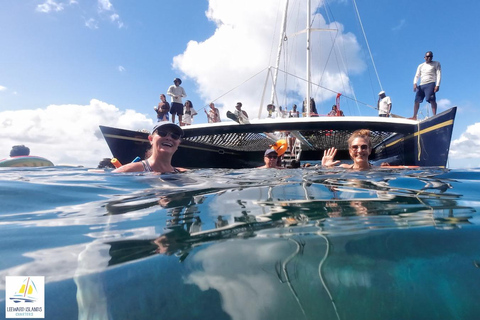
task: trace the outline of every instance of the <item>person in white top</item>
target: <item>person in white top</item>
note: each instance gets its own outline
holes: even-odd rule
[[[439,91],[440,84],[441,80],[441,64],[437,61],[433,61],[433,53],[429,50],[425,55],[425,62],[419,65],[416,72],[413,82],[414,82],[413,88],[416,93],[414,107],[414,114],[411,119],[416,120],[419,107],[420,103],[426,98],[426,101],[431,104],[432,110],[433,115],[436,115],[437,108],[436,97],[435,93]],[[420,82],[418,86],[417,85],[419,78]]]
[[[169,87],[167,91],[167,95],[171,96],[170,112],[172,115],[172,123],[175,123],[175,115],[178,114],[179,124],[182,124],[182,117],[184,113],[183,111],[184,107],[182,102],[182,98],[187,96],[184,89],[179,85],[183,82],[179,78],[175,78],[173,82],[175,83]]]
[[[379,117],[390,117],[391,110],[392,104],[391,100],[389,96],[386,96],[385,91],[381,91],[378,95],[379,95],[378,105],[377,106],[379,114]]]

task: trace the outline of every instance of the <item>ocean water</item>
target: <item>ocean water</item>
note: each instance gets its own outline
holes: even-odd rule
[[[300,169],[196,170],[178,175],[124,174],[91,171],[85,168],[56,167],[52,168],[1,168],[0,176],[0,316],[5,316],[5,276],[45,276],[45,319],[385,319],[478,319],[480,314],[480,170],[419,169],[380,169],[364,172],[310,168]]]

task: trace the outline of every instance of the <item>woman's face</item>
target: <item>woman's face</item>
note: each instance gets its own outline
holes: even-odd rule
[[[181,141],[181,137],[174,133],[168,129],[159,129],[151,136],[151,140],[152,146],[157,151],[170,153],[172,154],[176,152]]]
[[[354,162],[354,164],[358,164],[363,165],[367,163],[368,165],[368,158],[371,152],[371,150],[367,141],[367,140],[361,137],[358,137],[354,139],[349,147],[349,152],[350,156]]]

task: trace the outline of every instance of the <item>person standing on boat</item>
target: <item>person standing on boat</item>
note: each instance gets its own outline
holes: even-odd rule
[[[186,171],[188,169],[173,167],[171,163],[173,155],[177,150],[181,142],[181,138],[183,135],[183,131],[181,127],[173,123],[163,121],[157,123],[148,137],[148,139],[151,145],[151,152],[149,152],[150,156],[145,160],[126,164],[114,170],[113,172],[146,172],[169,173],[178,173]]]
[[[193,105],[191,101],[190,100],[186,100],[184,107],[184,111],[183,122],[182,121],[181,125],[191,125],[193,121],[193,116],[197,114],[196,110],[193,107]]]
[[[242,107],[242,103],[238,101],[235,108],[237,109],[234,112],[234,114],[237,118],[239,123],[242,124],[247,124],[249,123],[248,116],[247,112],[241,109]]]
[[[437,61],[433,61],[433,53],[429,50],[425,55],[425,62],[418,66],[414,79],[413,89],[416,93],[414,105],[414,114],[412,118],[416,121],[420,103],[425,99],[431,104],[433,116],[436,115],[437,108],[436,97],[435,93],[439,91],[441,79],[441,64]],[[417,86],[418,81],[420,78],[420,84]]]
[[[213,102],[209,104],[210,108],[210,109],[208,112],[204,109],[208,119],[208,123],[212,123],[221,122],[220,115],[218,108],[216,108]]]
[[[187,95],[183,87],[180,86],[182,82],[180,78],[175,78],[173,82],[174,82],[174,85],[172,85],[168,88],[167,95],[171,96],[171,107],[170,112],[172,115],[172,123],[175,123],[175,115],[178,115],[178,117],[180,125],[182,124],[183,108],[182,98],[187,96]]]
[[[332,110],[326,115],[329,116],[344,116],[344,115],[343,111],[338,109],[337,105],[333,105],[332,108]]]
[[[154,108],[157,114],[157,122],[164,121],[169,121],[169,116],[170,106],[168,102],[167,103],[166,98],[164,94],[161,94],[160,97],[161,102],[155,107]]]
[[[377,105],[377,108],[379,113],[379,117],[390,117],[392,104],[390,96],[386,96],[385,91],[381,91],[378,95],[379,97]]]
[[[348,164],[340,164],[340,167],[349,169],[362,170],[370,169],[372,167],[368,159],[372,151],[373,147],[370,135],[370,130],[366,129],[360,129],[355,131],[354,131],[348,140],[349,154],[354,163],[350,165]],[[324,154],[322,158],[322,166],[327,167],[333,167],[341,162],[339,160],[335,161],[334,158],[338,150],[334,147],[324,150]]]
[[[289,117],[291,118],[294,117],[298,118],[299,116],[299,111],[297,109],[297,105],[295,104],[294,103],[293,108],[289,113]]]

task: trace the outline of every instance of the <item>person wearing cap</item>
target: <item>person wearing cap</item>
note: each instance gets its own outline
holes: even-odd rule
[[[273,149],[268,149],[265,151],[264,158],[265,165],[258,167],[259,168],[273,168],[282,169],[284,168],[277,165],[278,156],[277,152]]]
[[[150,156],[146,159],[139,162],[133,162],[122,166],[114,170],[113,172],[146,172],[169,173],[178,173],[186,171],[188,169],[173,167],[171,163],[173,155],[177,150],[181,142],[181,138],[184,134],[182,128],[175,124],[164,121],[156,124],[148,138],[151,145],[151,152],[149,152]]]
[[[170,114],[172,114],[172,123],[175,123],[175,115],[178,115],[180,125],[182,125],[183,107],[182,98],[187,96],[187,95],[183,87],[180,86],[182,82],[180,78],[174,78],[174,85],[172,85],[168,88],[167,93],[171,98]]]
[[[433,61],[433,55],[432,51],[426,52],[424,57],[425,61],[418,66],[413,82],[413,90],[416,92],[414,105],[414,116],[410,119],[416,120],[420,103],[426,98],[426,101],[431,104],[433,115],[436,115],[437,108],[436,97],[436,92],[438,92],[441,80],[441,64],[437,61]],[[418,86],[417,85],[419,78],[420,82]]]
[[[377,105],[378,112],[379,117],[390,117],[391,110],[392,104],[390,96],[386,96],[385,91],[381,91],[378,95],[379,97]]]

